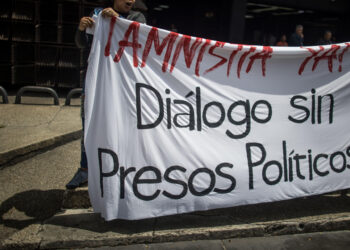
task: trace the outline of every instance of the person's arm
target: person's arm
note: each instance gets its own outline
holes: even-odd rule
[[[146,23],[146,19],[144,15],[140,12],[139,12],[137,16],[136,16],[134,21],[136,21],[140,23]]]
[[[87,47],[88,41],[87,41],[88,39],[86,34],[85,31],[81,31],[78,29],[77,28],[75,35],[75,43],[78,48],[83,49]]]
[[[75,34],[75,42],[77,47],[80,48],[85,48],[88,46],[88,42],[89,38],[85,31],[87,27],[91,27],[94,23],[94,20],[90,17],[84,17],[82,18],[81,18],[80,22]]]
[[[146,19],[144,15],[140,12],[136,11],[131,11],[129,15],[127,17],[128,20],[135,21],[141,23],[146,23]]]

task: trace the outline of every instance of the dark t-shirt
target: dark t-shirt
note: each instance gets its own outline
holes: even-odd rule
[[[77,28],[75,35],[75,41],[77,48],[88,49],[90,50],[93,38],[93,35],[88,34],[87,35],[85,31],[81,31]],[[135,21],[142,23],[146,23],[146,21],[145,17],[141,12],[135,11],[131,11],[127,14],[120,14],[120,17],[128,20]],[[97,14],[103,9],[101,8],[97,8],[89,15],[93,17],[93,14]]]
[[[332,44],[332,41],[323,39],[321,39],[318,41],[318,45],[328,45]]]
[[[293,33],[290,38],[289,43],[288,41],[289,46],[303,46],[304,38],[303,38],[297,34],[295,33]]]

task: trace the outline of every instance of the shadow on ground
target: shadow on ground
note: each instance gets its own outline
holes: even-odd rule
[[[293,219],[303,217],[350,212],[350,197],[346,196],[329,196],[323,195],[276,202],[243,206],[199,212],[168,216],[142,220],[133,221],[121,220],[114,220],[106,223],[98,214],[90,215],[92,214],[79,215],[75,214],[67,215],[63,215],[58,218],[49,219],[46,224],[68,227],[72,227],[99,233],[112,232],[123,234],[132,234],[158,230],[175,230],[191,228],[206,228],[254,223],[262,223],[272,221]]]
[[[10,227],[18,229],[22,229],[27,226],[33,223],[42,221],[46,219],[51,217],[60,210],[63,198],[64,190],[54,189],[52,190],[31,190],[19,193],[2,202],[0,206],[0,224]],[[11,216],[11,212],[14,209],[25,214],[18,219],[18,216]]]
[[[62,215],[60,219],[54,218],[47,220],[46,224],[82,229],[100,233],[109,232],[116,232],[122,234],[132,234],[156,230],[171,230],[191,228],[200,228],[213,227],[254,223],[291,219],[309,216],[350,212],[350,196],[328,195],[322,195],[304,198],[268,203],[259,204],[220,209],[154,218],[134,221],[120,220],[114,220],[106,223],[98,214],[80,214]],[[0,204],[0,222],[7,227],[22,229],[31,224],[41,222],[51,217],[60,210],[64,193],[64,190],[55,189],[46,191],[38,190],[32,190],[16,194]],[[27,216],[24,219],[9,215],[10,211],[14,209],[23,213]]]

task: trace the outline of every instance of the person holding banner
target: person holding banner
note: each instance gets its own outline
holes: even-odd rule
[[[118,17],[142,23],[146,22],[145,16],[140,12],[131,10],[134,4],[135,4],[135,0],[112,0],[111,3],[113,7],[101,8],[95,8],[93,12],[90,16],[81,17],[78,28],[75,35],[75,42],[78,48],[90,50],[92,43],[93,35],[86,32],[88,28],[93,28],[94,24],[93,16],[96,16],[100,14],[105,18]],[[66,189],[74,189],[87,183],[88,179],[88,167],[86,154],[84,144],[84,135],[81,140],[81,154],[80,167],[75,174],[71,180],[66,185]],[[85,86],[83,86],[83,91],[81,99],[81,113],[83,132],[84,130],[84,94]]]

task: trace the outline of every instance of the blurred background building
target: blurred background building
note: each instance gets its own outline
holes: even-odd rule
[[[325,30],[330,30],[333,34],[333,42],[339,42],[350,41],[350,1],[346,0],[219,0],[212,1],[157,0],[138,0],[135,7],[146,15],[148,24],[162,28],[194,36],[235,43],[263,45],[275,45],[281,35],[286,34],[288,38],[294,31],[297,24],[304,25],[305,45],[314,45],[322,37]],[[111,1],[105,0],[1,0],[0,5],[0,85],[12,89],[27,85],[45,86],[63,89],[69,89],[81,86],[84,80],[87,57],[87,52],[76,48],[74,42],[74,34],[80,18],[85,15],[89,15],[94,8],[109,6]]]
[[[147,0],[145,2],[148,8],[148,23],[171,30],[172,23],[178,30],[178,32],[218,40],[236,43],[274,45],[269,37],[273,36],[277,39],[282,33],[288,36],[295,31],[295,26],[301,23],[304,27],[305,45],[313,45],[322,37],[325,30],[331,30],[337,42],[350,41],[350,1],[346,0],[236,0],[195,1],[173,0]]]

